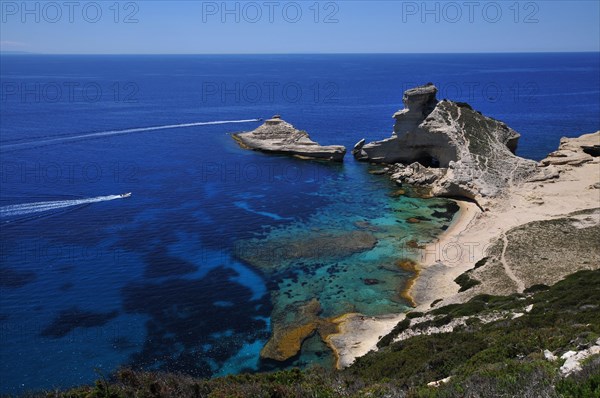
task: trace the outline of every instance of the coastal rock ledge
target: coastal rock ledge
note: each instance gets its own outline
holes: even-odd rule
[[[233,134],[233,138],[244,148],[258,150],[266,152],[285,154],[290,154],[297,157],[305,159],[315,159],[342,162],[346,152],[346,147],[337,145],[321,146],[316,142],[312,141],[306,131],[299,130],[289,123],[285,122],[278,114],[269,119],[263,124],[253,131],[248,132]]]
[[[357,143],[352,152],[357,160],[379,163],[393,164],[389,171],[394,180],[422,188],[424,196],[462,197],[474,200],[481,206],[485,206],[489,199],[500,195],[509,187],[531,179],[541,181],[559,176],[552,168],[541,167],[534,161],[518,157],[514,154],[520,135],[504,123],[481,114],[465,103],[444,100],[438,101],[436,97],[437,89],[432,83],[405,91],[403,98],[404,108],[393,115],[395,122],[392,137],[366,144],[364,139]]]

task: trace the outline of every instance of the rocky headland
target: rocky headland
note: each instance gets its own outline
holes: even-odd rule
[[[395,121],[392,136],[384,140],[365,143],[364,139],[357,143],[352,152],[357,160],[380,163],[392,164],[389,170],[395,180],[420,188],[424,196],[458,197],[472,199],[484,208],[488,201],[500,195],[509,187],[530,179],[544,179],[557,176],[553,170],[540,169],[534,161],[518,157],[515,153],[520,135],[504,123],[481,114],[465,103],[436,99],[437,89],[432,83],[405,91],[403,98],[404,108],[393,115]]]
[[[434,242],[418,242],[412,253],[419,261],[418,276],[408,292],[414,301],[416,311],[425,313],[441,306],[466,302],[481,294],[503,294],[522,293],[536,286],[549,286],[580,270],[594,270],[600,268],[600,172],[600,131],[575,138],[562,138],[558,149],[539,163],[515,155],[519,134],[501,122],[482,115],[467,104],[435,99],[436,87],[430,84],[405,91],[403,101],[406,108],[393,115],[396,120],[392,137],[366,144],[362,139],[352,151],[358,160],[387,164],[387,174],[399,184],[409,184],[419,188],[424,196],[452,197],[460,207],[450,228]],[[336,350],[339,368],[349,366],[358,357],[377,349],[377,343],[405,320],[405,313],[378,317],[366,317],[361,314],[347,314],[335,320],[340,331],[327,337],[328,344]]]
[[[292,155],[299,158],[324,160],[331,161],[342,162],[346,152],[346,147],[337,145],[323,146],[311,140],[307,132],[297,129],[292,125],[283,120],[279,115],[275,115],[270,119],[253,131],[234,134],[232,136],[243,148],[257,150],[266,152]]]

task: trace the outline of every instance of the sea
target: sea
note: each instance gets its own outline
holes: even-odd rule
[[[299,352],[283,362],[259,356],[274,327],[292,327],[303,305],[316,298],[324,320],[354,311],[369,316],[410,310],[411,305],[402,293],[412,273],[397,263],[415,257],[410,247],[433,240],[451,224],[457,205],[445,199],[422,199],[407,186],[401,189],[379,173],[380,166],[356,162],[349,152],[357,141],[390,137],[394,112],[402,108],[403,90],[432,81],[439,89],[438,97],[466,102],[484,114],[503,121],[521,134],[517,155],[537,160],[558,147],[561,136],[572,137],[600,130],[600,55],[596,53],[539,53],[531,54],[145,55],[1,55],[0,60],[1,87],[0,142],[0,394],[14,394],[88,384],[123,367],[210,377],[293,367],[333,366],[334,357],[317,333],[305,340]],[[276,113],[321,144],[343,144],[349,149],[343,165],[254,152],[237,146],[230,133],[252,130]]]

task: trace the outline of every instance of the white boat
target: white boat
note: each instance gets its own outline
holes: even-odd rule
[[[122,199],[123,198],[126,198],[131,197],[132,193],[133,192],[127,192],[129,193],[125,193],[120,195]]]

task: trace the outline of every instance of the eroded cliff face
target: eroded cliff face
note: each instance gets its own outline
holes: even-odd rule
[[[486,199],[500,195],[504,189],[541,173],[546,178],[550,176],[549,171],[538,168],[537,163],[514,155],[517,145],[519,134],[504,123],[483,115],[464,103],[436,99],[437,89],[432,83],[405,91],[403,99],[405,108],[393,114],[395,120],[394,131],[390,138],[365,144],[363,139],[354,147],[353,154],[357,160],[380,163],[393,164],[390,170],[393,179],[421,187],[431,196],[465,197],[485,205]]]

